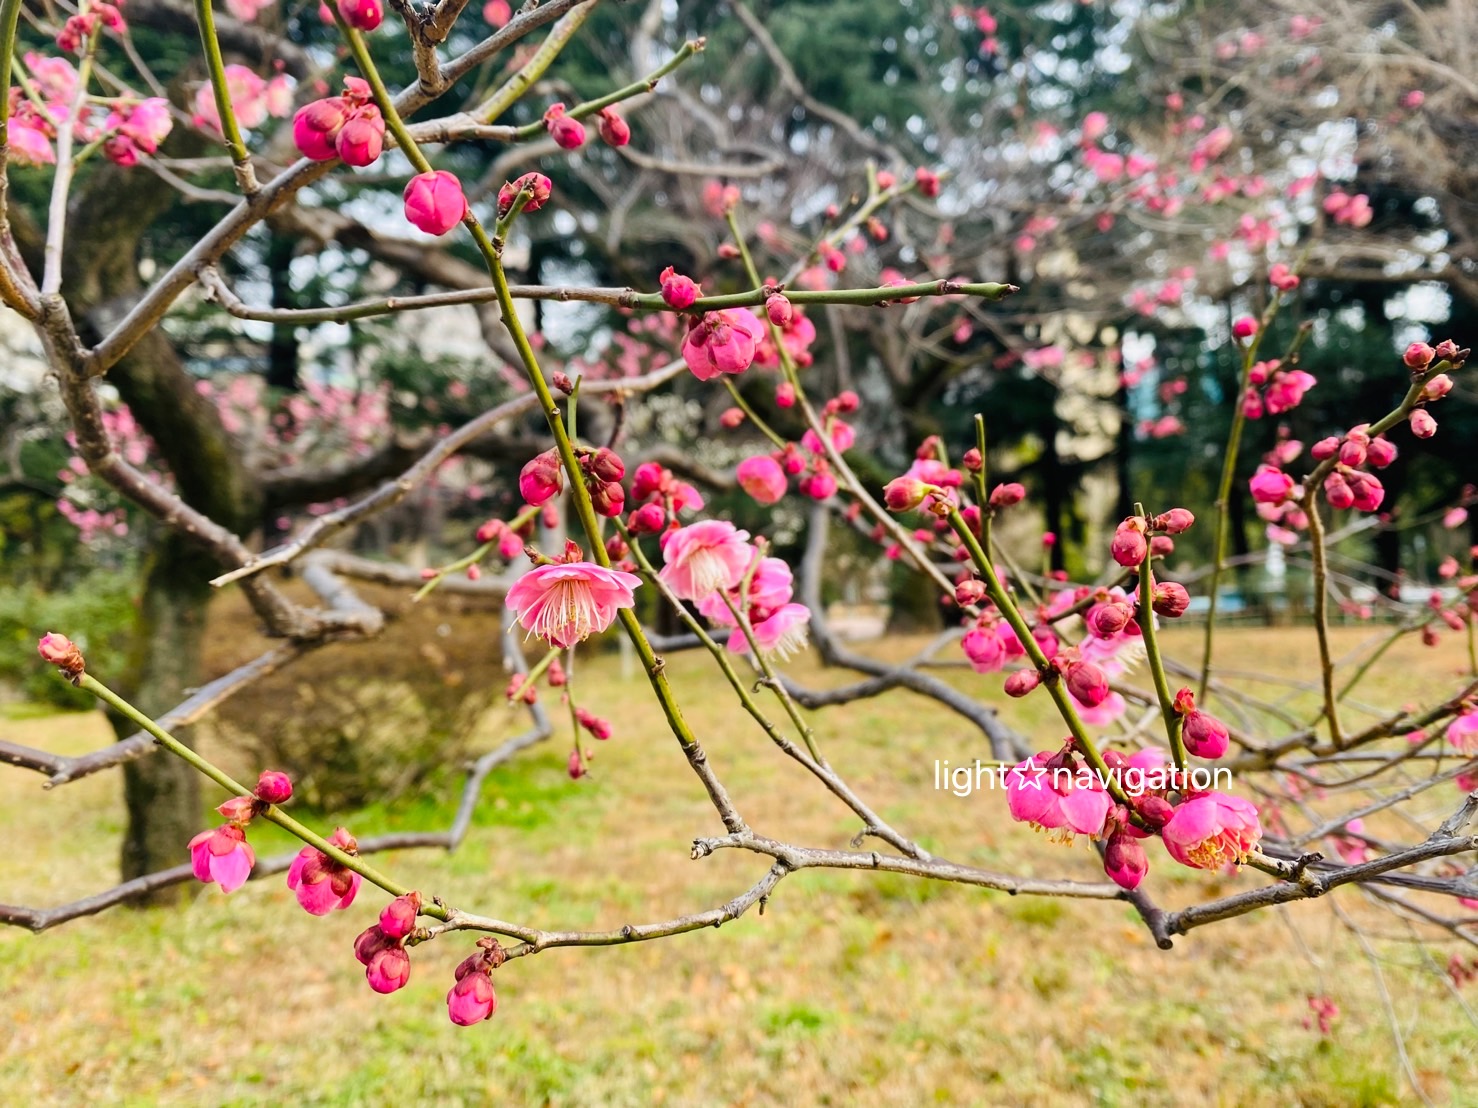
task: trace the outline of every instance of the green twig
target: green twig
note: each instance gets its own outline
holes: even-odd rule
[[[156,722],[111,689],[84,672],[76,682],[151,735],[161,745],[235,796],[253,797],[253,791],[235,780],[159,726]],[[260,815],[392,895],[401,897],[412,890],[397,883],[355,855],[346,852],[285,813],[276,805],[264,805]],[[450,911],[429,899],[421,909],[422,913],[444,921],[450,918]]]

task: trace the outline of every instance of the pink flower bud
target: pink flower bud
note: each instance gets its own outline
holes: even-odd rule
[[[409,181],[404,192],[404,212],[408,221],[424,232],[438,236],[446,234],[468,213],[468,205],[459,180],[453,173],[443,170],[418,174]]]
[[[1183,533],[1194,524],[1194,516],[1189,510],[1182,508],[1175,508],[1156,517],[1153,522],[1153,529],[1165,532],[1172,535]]]
[[[732,407],[726,409],[721,413],[719,421],[722,426],[727,429],[734,429],[741,426],[747,417],[741,408]]]
[[[243,824],[247,823],[256,815],[257,801],[250,797],[235,796],[224,802],[215,809],[224,818],[232,823]]]
[[[1336,437],[1330,436],[1316,442],[1311,448],[1311,455],[1315,461],[1323,461],[1335,456],[1338,452],[1340,445],[1340,440]]]
[[[977,578],[968,578],[957,583],[954,594],[957,603],[963,607],[968,607],[978,605],[985,599],[987,592],[985,584]]]
[[[1290,291],[1298,287],[1300,283],[1300,278],[1290,270],[1286,264],[1278,263],[1271,267],[1269,274],[1270,283],[1276,288],[1285,292]]]
[[[1121,633],[1129,624],[1135,615],[1130,605],[1121,601],[1113,600],[1097,604],[1088,609],[1084,617],[1087,628],[1096,638],[1109,639]]]
[[[1107,677],[1103,670],[1092,662],[1080,661],[1069,664],[1064,675],[1067,689],[1076,700],[1088,707],[1096,707],[1106,699],[1110,691]]]
[[[989,503],[992,508],[1001,509],[1020,503],[1025,497],[1026,491],[1023,485],[1014,482],[997,485],[990,494]]]
[[[591,476],[601,481],[609,482],[622,480],[626,472],[624,464],[616,452],[606,447],[601,447],[592,454],[585,457],[584,464]]]
[[[518,698],[528,705],[537,702],[537,690],[534,682],[528,680],[527,674],[515,673],[510,675],[504,695],[506,700],[511,702]]]
[[[1244,316],[1237,319],[1234,323],[1232,329],[1233,336],[1238,339],[1244,339],[1254,336],[1258,330],[1257,320],[1250,316]]]
[[[625,494],[623,487],[618,482],[607,482],[595,486],[591,491],[592,505],[597,513],[608,518],[613,518],[624,512]]]
[[[578,723],[597,740],[608,740],[612,734],[612,727],[609,721],[601,717],[596,716],[585,708],[577,708],[576,715]]]
[[[294,142],[300,152],[307,158],[317,161],[329,160],[337,156],[336,140],[348,117],[348,107],[343,97],[333,97],[314,101],[301,107],[294,116],[292,125]]]
[[[1370,465],[1376,468],[1384,468],[1390,465],[1397,457],[1397,447],[1384,437],[1373,438],[1367,448],[1367,459]]]
[[[1360,471],[1351,471],[1347,479],[1354,498],[1354,506],[1357,510],[1374,512],[1378,509],[1384,498],[1384,489],[1381,483],[1374,475]]]
[[[915,180],[919,193],[928,198],[935,198],[939,195],[940,187],[940,178],[931,171],[923,167],[918,167],[915,171]]]
[[[1423,370],[1434,360],[1435,354],[1434,348],[1424,342],[1413,342],[1406,349],[1403,355],[1403,361],[1410,368],[1416,370]]]
[[[384,12],[380,0],[337,0],[339,10],[344,19],[351,27],[364,32],[372,32],[382,24]]]
[[[528,504],[536,506],[543,504],[561,491],[563,487],[563,472],[558,453],[552,449],[538,455],[525,464],[519,475],[519,487],[521,495]]]
[[[974,473],[980,473],[983,467],[983,460],[980,451],[976,448],[972,447],[964,453],[962,460],[962,464],[967,471]]]
[[[1153,535],[1149,541],[1149,551],[1152,556],[1163,558],[1167,557],[1174,552],[1175,547],[1174,540],[1167,535]]]
[[[1229,732],[1225,724],[1207,713],[1197,710],[1192,710],[1185,714],[1182,731],[1183,740],[1187,751],[1194,756],[1210,760],[1218,759],[1226,753],[1229,743]]]
[[[843,414],[849,414],[858,410],[860,406],[860,399],[857,393],[851,390],[844,390],[835,398],[834,402],[836,411]]]
[[[1365,444],[1356,439],[1348,438],[1341,444],[1338,455],[1340,463],[1346,466],[1355,467],[1363,465],[1366,459],[1366,448]]]
[[[409,955],[405,948],[399,945],[393,945],[374,952],[366,966],[366,978],[372,989],[381,994],[392,993],[407,985],[411,968]]]
[[[930,493],[930,486],[918,478],[910,475],[905,475],[888,482],[884,487],[884,501],[889,511],[898,512],[916,510]]]
[[[1432,376],[1425,384],[1420,398],[1425,401],[1433,401],[1441,398],[1451,391],[1453,384],[1452,380],[1446,373],[1439,373]]]
[[[526,191],[530,194],[522,210],[526,212],[536,211],[546,203],[552,194],[552,183],[547,176],[532,171],[511,182],[505,182],[499,191],[497,213],[499,218],[506,216],[520,193]]]
[[[84,668],[84,660],[77,646],[64,635],[48,632],[38,640],[38,653],[43,660],[60,668],[70,677],[80,675]]]
[[[1262,464],[1249,482],[1249,487],[1255,503],[1280,504],[1289,498],[1294,487],[1294,480],[1275,466]]]
[[[586,774],[587,770],[578,750],[571,750],[567,760],[567,774],[573,780],[578,780]]]
[[[339,132],[336,142],[336,149],[341,159],[348,165],[361,167],[370,165],[381,156],[385,126],[378,108],[372,105],[366,105],[355,112],[345,123]]]
[[[1136,517],[1130,517],[1119,524],[1112,539],[1110,553],[1116,563],[1127,568],[1136,568],[1143,562],[1148,552],[1148,544],[1143,529],[1143,522]]]
[[[261,772],[255,791],[255,796],[265,803],[277,805],[286,803],[292,796],[293,788],[291,780],[286,772],[269,770]]]
[[[1447,361],[1457,361],[1460,355],[1465,358],[1466,352],[1460,351],[1456,343],[1449,338],[1438,343],[1434,351],[1436,359]]]
[[[492,1017],[496,1012],[497,1000],[491,977],[485,970],[477,969],[459,977],[447,996],[448,1014],[452,1022],[461,1026],[470,1026]]]
[[[666,525],[666,514],[662,506],[657,503],[649,503],[633,512],[629,518],[627,524],[629,530],[636,534],[655,534],[663,530]]]
[[[1007,695],[1016,698],[1022,697],[1028,694],[1037,687],[1041,679],[1040,674],[1034,669],[1024,669],[1016,671],[1009,675],[1004,684],[1004,690]]]
[[[354,945],[354,953],[357,960],[363,965],[368,966],[376,954],[398,943],[385,933],[377,923],[366,929],[357,936]]]
[[[820,471],[803,480],[800,484],[800,489],[803,494],[817,501],[823,501],[828,499],[836,493],[838,485],[834,477],[830,472]]]
[[[1103,860],[1106,874],[1120,887],[1129,890],[1136,889],[1147,873],[1149,868],[1147,855],[1141,841],[1127,831],[1119,830],[1110,835],[1104,850]]]
[[[1168,618],[1177,618],[1184,614],[1189,604],[1189,594],[1184,586],[1174,582],[1156,582],[1152,600],[1153,612]]]
[[[1419,408],[1412,411],[1408,419],[1411,431],[1418,439],[1429,439],[1435,435],[1437,428],[1437,422],[1425,408]]]
[[[886,170],[879,170],[876,175],[877,186],[881,190],[886,190],[893,187],[896,182],[895,176],[890,172]]]
[[[544,121],[546,128],[557,144],[564,149],[573,150],[583,145],[586,140],[586,130],[582,123],[566,114],[563,103],[553,105],[545,112]]]
[[[574,383],[568,375],[562,372],[557,371],[551,376],[551,381],[555,389],[567,396],[572,395],[574,391]]]
[[[699,291],[695,282],[689,277],[676,273],[673,267],[670,266],[663,270],[659,278],[662,298],[669,307],[675,310],[684,310],[692,306],[696,299]]]
[[[1347,481],[1342,474],[1335,472],[1326,477],[1323,488],[1326,500],[1333,509],[1342,510],[1350,508],[1354,502],[1354,496]]]
[[[793,315],[792,307],[788,298],[782,294],[777,293],[767,297],[765,304],[766,312],[770,322],[779,327],[785,327],[792,321]]]
[[[631,132],[628,123],[612,108],[605,108],[599,113],[598,132],[602,140],[608,145],[614,147],[621,147],[626,145],[630,142]]]
[[[760,504],[769,506],[776,503],[783,498],[787,489],[787,478],[780,464],[770,455],[757,455],[740,461],[736,471],[736,478],[741,488]]]
[[[382,912],[379,919],[379,927],[385,935],[392,939],[402,939],[413,930],[422,904],[422,898],[418,892],[414,891],[395,898]]]
[[[1156,829],[1163,828],[1173,815],[1175,810],[1169,802],[1158,796],[1147,794],[1132,798],[1133,807],[1147,825]]]
[[[787,409],[793,407],[797,401],[794,386],[788,382],[782,382],[776,386],[775,401],[777,407]]]

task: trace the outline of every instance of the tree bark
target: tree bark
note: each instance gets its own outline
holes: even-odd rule
[[[180,702],[202,679],[201,657],[213,561],[188,540],[172,535],[163,539],[148,570],[133,655],[133,701],[145,712],[157,716]],[[186,861],[188,840],[203,827],[200,774],[180,759],[163,754],[126,763],[124,767],[124,798],[129,821],[121,849],[121,877],[127,880]],[[139,903],[157,904],[176,903],[190,891],[186,884],[156,890]],[[188,729],[174,732],[186,745],[193,745]],[[134,726],[126,723],[118,730],[132,733]]]

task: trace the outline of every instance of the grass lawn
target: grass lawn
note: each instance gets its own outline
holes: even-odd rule
[[[498,972],[499,1014],[475,1029],[450,1025],[442,998],[475,936],[453,936],[416,948],[410,986],[388,998],[371,993],[349,948],[386,900],[368,886],[350,910],[321,920],[301,912],[279,875],[226,896],[201,888],[182,912],[117,910],[39,935],[0,930],[0,1086],[5,1104],[669,1104],[1330,1105],[1404,1103],[1409,1097],[1370,962],[1323,901],[1202,928],[1161,953],[1126,904],[1035,899],[890,876],[809,871],[787,878],[766,908],[720,929],[616,949],[545,951]],[[564,733],[491,776],[471,835],[456,855],[415,851],[376,859],[398,879],[472,910],[552,928],[614,927],[717,906],[757,880],[768,860],[732,851],[690,862],[689,840],[722,831],[641,680],[612,655],[580,664],[581,701],[618,723],[585,781],[566,779]],[[989,757],[979,734],[930,702],[899,694],[814,715],[817,736],[827,756],[893,825],[956,860],[1045,876],[1101,877],[1090,848],[1057,846],[1008,819],[999,793],[959,798],[933,789],[934,761]],[[0,768],[0,900],[54,904],[113,884],[123,812],[117,775],[102,774],[48,794],[35,775]],[[760,832],[813,845],[844,846],[857,827],[847,811],[786,760],[739,710],[704,653],[673,656],[668,669],[688,717],[745,818]],[[1478,1104],[1476,1030],[1436,966],[1395,921],[1348,889],[1334,895],[1369,931],[1412,1062],[1432,1102]],[[1401,644],[1369,699],[1397,704],[1448,687],[1464,656],[1455,635],[1437,650]],[[1220,634],[1223,665],[1311,675],[1312,632],[1231,630]],[[101,716],[16,714],[0,723],[5,738],[75,754],[110,741]],[[1156,848],[1147,887],[1169,908],[1266,880],[1255,873],[1228,879],[1180,870]],[[450,803],[423,798],[338,817],[358,834],[446,825]],[[1331,1038],[1304,1028],[1308,995],[1330,993],[1342,1010]],[[1008,717],[1049,745],[1061,737],[1035,696]],[[479,744],[493,745],[523,722],[495,709]],[[950,679],[994,699],[1001,681],[950,669]],[[286,837],[268,826],[251,831],[259,854],[286,849]],[[792,672],[817,686],[847,680],[801,659]],[[1423,811],[1450,812],[1458,795],[1445,785]],[[1366,641],[1368,630],[1338,632],[1341,651]],[[1191,631],[1166,636],[1190,657]],[[326,831],[324,816],[297,812]]]

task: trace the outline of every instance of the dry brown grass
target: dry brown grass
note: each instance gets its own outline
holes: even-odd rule
[[[500,1014],[477,1029],[450,1026],[441,999],[470,940],[442,940],[417,950],[411,985],[388,999],[369,991],[348,947],[384,901],[367,891],[351,910],[322,921],[302,913],[278,876],[230,896],[203,889],[186,912],[117,912],[42,935],[0,933],[0,1084],[9,1103],[556,1104],[1377,1104],[1403,1099],[1393,1045],[1368,963],[1322,902],[1200,930],[1160,953],[1126,905],[1031,899],[889,877],[808,872],[786,880],[767,909],[719,930],[613,950],[544,952],[499,972]],[[395,875],[460,905],[545,926],[587,927],[661,918],[724,902],[763,873],[764,861],[730,852],[691,863],[688,842],[719,827],[640,680],[612,656],[581,664],[581,699],[620,721],[616,738],[600,747],[593,777],[575,784],[563,777],[563,739],[536,749],[489,780],[474,832],[457,855],[406,854],[382,860]],[[889,820],[958,860],[1047,875],[1095,877],[1089,849],[1056,847],[1006,818],[999,796],[954,797],[932,789],[933,762],[984,756],[979,735],[931,704],[900,695],[815,716],[823,749]],[[0,885],[6,899],[53,904],[110,882],[122,814],[115,780],[102,776],[44,795],[33,776],[0,773]],[[840,806],[793,770],[733,706],[704,656],[688,653],[668,663],[687,715],[749,822],[767,833],[815,844],[842,845],[856,828]],[[1409,1052],[1434,1103],[1475,1103],[1478,1075],[1473,1028],[1424,956],[1406,943],[1376,940]],[[1225,664],[1308,673],[1308,633],[1237,631],[1223,636]],[[1449,682],[1461,653],[1399,647],[1379,699],[1417,699]],[[7,737],[75,752],[107,740],[100,717],[84,714],[4,724]],[[1171,907],[1263,880],[1192,875],[1156,857],[1149,887]],[[446,806],[405,801],[356,813],[346,821],[360,834],[445,820]],[[1344,1011],[1332,1040],[1302,1027],[1308,993],[1332,993]],[[1338,901],[1381,934],[1403,934],[1346,890]],[[486,747],[519,723],[495,710],[478,738]],[[1049,743],[1058,732],[1031,704],[1024,723]],[[840,681],[806,661],[794,668],[803,681]],[[279,835],[252,833],[261,851],[284,848]],[[998,684],[962,672],[951,677],[975,689]],[[1451,807],[1456,794],[1445,788],[1431,805]],[[1343,649],[1366,633],[1340,632]]]

